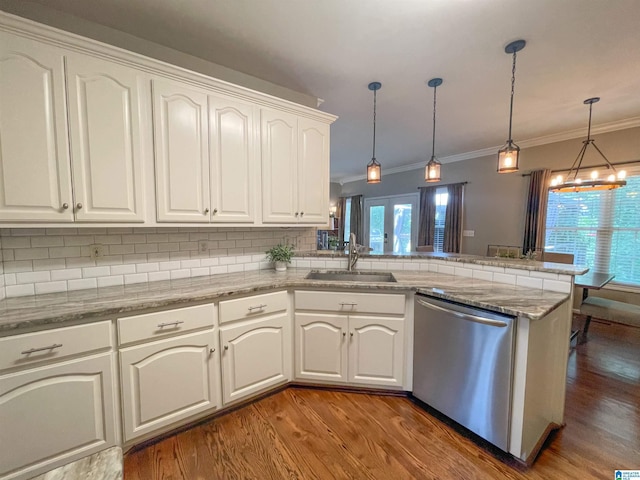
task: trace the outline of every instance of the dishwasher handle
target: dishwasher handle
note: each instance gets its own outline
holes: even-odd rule
[[[444,312],[455,315],[460,318],[474,322],[497,327],[507,327],[509,324],[503,321],[489,319],[475,315],[469,314],[446,308],[430,303],[420,299],[421,298],[416,298],[416,300],[420,305],[430,309]]]

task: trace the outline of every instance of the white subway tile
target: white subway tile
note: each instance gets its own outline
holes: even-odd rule
[[[228,273],[233,273],[240,272],[244,271],[244,264],[235,264],[233,265],[227,265]]]
[[[235,248],[236,246],[235,240],[221,240],[218,245],[219,245],[220,248]]]
[[[34,228],[13,228],[15,229],[11,229],[11,235],[15,237],[22,236],[29,236],[41,235],[45,234],[46,231],[44,229]]]
[[[97,266],[102,266],[121,265],[123,262],[123,255],[107,255],[102,257],[96,258],[95,261]]]
[[[15,259],[14,254],[14,250],[10,249],[5,249],[0,251],[2,261],[12,261]]]
[[[51,235],[55,236],[64,235],[68,235],[77,234],[77,228],[47,228],[45,232],[46,235]]]
[[[168,238],[168,234],[166,233],[157,233],[155,234],[147,234],[146,239],[147,237],[147,242],[152,243],[166,243],[169,241]]]
[[[188,260],[192,257],[191,256],[189,251],[181,251],[177,252],[169,252],[171,262],[172,261],[177,261]]]
[[[502,283],[511,285],[515,285],[516,283],[516,275],[512,275],[495,272],[493,274],[493,281],[498,283]]]
[[[35,294],[45,294],[50,293],[63,292],[67,291],[67,281],[53,281],[55,282],[35,283]]]
[[[438,268],[438,273],[453,275],[455,274],[455,269],[453,266],[447,265],[439,265]]]
[[[132,274],[124,275],[124,281],[125,285],[131,284],[144,283],[148,281],[148,277],[147,273],[139,273],[135,274]]]
[[[33,260],[33,271],[46,270],[51,270],[66,269],[66,263],[64,259],[44,259],[40,260]]]
[[[88,257],[80,257],[76,258],[67,258],[66,261],[67,268],[80,268],[96,266],[95,260]]]
[[[80,256],[80,247],[53,247],[49,249],[49,258],[71,258]]]
[[[133,264],[127,264],[125,265],[115,265],[110,267],[111,275],[123,275],[134,274],[136,271],[136,266]]]
[[[122,243],[122,239],[121,235],[115,235],[95,235],[94,240],[96,244],[105,245],[116,245]]]
[[[403,270],[408,271],[419,271],[420,267],[420,264],[417,262],[408,262],[403,264]]]
[[[31,243],[32,247],[59,247],[64,246],[63,237],[61,236],[39,236],[35,237],[31,237]],[[4,249],[4,242],[3,247]]]
[[[340,261],[338,260],[326,260],[325,263],[325,267],[323,268],[334,269],[338,269],[342,267],[342,265]]]
[[[310,260],[310,268],[313,268],[318,269],[318,268],[322,269],[326,268],[326,262],[323,260]]]
[[[64,235],[64,246],[86,246],[94,244],[94,237],[91,235],[78,235],[74,236]]]
[[[505,268],[505,273],[508,274],[518,276],[530,276],[530,271],[526,270],[515,269],[509,268]]]
[[[191,268],[191,277],[204,276],[208,276],[209,274],[209,267],[198,267],[196,268]]]
[[[482,268],[484,270],[497,273],[505,273],[505,269],[504,267],[500,267],[488,265],[483,265]]]
[[[150,272],[148,273],[148,277],[150,282],[157,281],[169,280],[170,278],[170,272],[168,271],[162,271],[158,272]]]
[[[82,273],[84,278],[101,277],[110,275],[111,271],[109,266],[100,266],[98,267],[88,267],[82,269]]]
[[[142,244],[146,243],[146,235],[142,234],[130,234],[126,235],[122,235],[122,243],[125,244]]]
[[[558,280],[558,274],[549,272],[547,272],[531,271],[530,274],[531,277],[536,278],[546,279],[553,280]]]
[[[192,268],[196,268],[201,266],[201,263],[199,259],[192,259],[188,260],[184,260],[180,262],[180,267],[184,269]]]
[[[180,242],[180,250],[183,251],[195,251],[199,250],[199,247],[197,242]]]
[[[34,295],[34,284],[23,284],[25,285],[6,286],[5,288],[7,297],[14,297]]]
[[[224,265],[235,264],[236,262],[236,257],[234,256],[230,256],[232,257],[220,257],[219,259],[219,263],[220,265]]]
[[[311,262],[310,260],[298,259],[297,263],[297,267],[300,268],[311,268]],[[262,263],[263,261],[267,262],[265,261],[267,260],[263,260],[258,263]]]
[[[49,258],[49,248],[31,248],[29,249],[18,249],[14,250],[14,256],[16,261],[24,260],[45,259]]]
[[[107,231],[107,229],[103,227],[85,227],[81,229],[80,228],[79,233],[87,235],[106,235]]]
[[[37,272],[24,272],[16,274],[16,279],[18,284],[24,284],[40,282],[46,282],[50,281],[51,277],[49,271],[39,271]]]
[[[5,273],[3,276],[5,283],[5,285],[16,285],[17,281],[16,280],[16,275],[18,274],[12,273],[8,273],[10,274]]]
[[[176,270],[180,269],[180,265],[181,267],[180,261],[170,261],[166,262],[160,262],[159,266],[161,271],[167,271]]]
[[[558,275],[558,280],[564,282],[571,282],[573,277],[571,275],[559,274]]]
[[[472,276],[473,278],[487,281],[493,281],[493,276],[494,272],[492,272],[481,270],[473,269],[472,272]]]
[[[219,264],[219,259],[217,258],[204,258],[200,260],[200,262],[201,266],[206,267],[208,267],[215,266]]]
[[[2,248],[13,249],[31,248],[31,240],[29,236],[25,237],[2,237]]]
[[[72,269],[57,270],[51,271],[51,280],[57,281],[58,280],[67,280],[78,279],[82,278],[82,270],[79,268],[70,268]]]
[[[109,253],[109,255],[120,255],[133,254],[135,251],[135,246],[133,245],[109,245],[108,249]]]
[[[137,264],[136,267],[136,272],[139,273],[145,273],[159,271],[159,263],[155,262],[148,262],[150,263],[145,263]]]
[[[221,266],[216,266],[210,267],[210,273],[211,275],[222,274],[228,273],[226,265],[219,265]]]
[[[170,275],[172,280],[182,278],[186,278],[190,277],[191,273],[190,269],[180,269],[178,270],[171,270]]]
[[[135,244],[135,252],[136,254],[140,254],[157,253],[158,251],[158,244],[154,243],[148,243],[146,244]]]
[[[251,262],[249,263],[245,263],[244,266],[244,270],[247,271],[255,271],[259,270],[260,266],[259,262]]]
[[[195,232],[189,234],[189,241],[192,242],[196,242],[202,240],[208,240],[208,232]]]
[[[456,267],[454,267],[454,274],[457,276],[467,277],[471,278],[473,275],[473,270],[468,268]]]
[[[538,278],[533,278],[529,276],[517,275],[516,280],[516,284],[520,286],[537,289],[542,289],[543,285],[543,280]]]
[[[159,244],[158,245],[158,251],[161,252],[174,252],[179,251],[179,243],[161,243]]]
[[[571,292],[571,283],[569,282],[552,280],[550,279],[543,279],[543,290],[553,291],[563,293],[567,293],[567,294]]]
[[[97,288],[97,278],[88,278],[84,279],[70,280],[68,282],[68,290],[77,290]]]
[[[145,263],[149,260],[148,259],[146,254],[131,254],[127,255],[123,255],[123,263],[126,264],[132,264]]]
[[[168,241],[172,243],[188,242],[189,240],[189,235],[184,233],[175,233],[173,234],[169,234],[168,237]]]
[[[10,262],[5,262],[3,267],[5,273],[16,273],[28,271],[33,271],[33,261],[12,261]]]

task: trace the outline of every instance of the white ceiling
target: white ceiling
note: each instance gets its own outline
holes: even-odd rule
[[[465,158],[464,154],[501,145],[507,138],[511,56],[504,53],[504,45],[522,37],[528,44],[518,57],[513,135],[516,142],[527,145],[563,138],[585,136],[588,111],[582,100],[597,95],[603,99],[594,106],[594,124],[605,130],[640,125],[640,0],[201,0],[35,0],[41,4],[93,21],[325,100],[321,108],[340,117],[332,127],[331,162],[332,179],[339,180],[361,175],[372,154],[372,93],[366,87],[373,80],[383,82],[378,97],[377,157],[385,170],[428,161],[431,151],[432,90],[425,85],[430,78],[441,77],[445,80],[438,92],[436,155],[444,161]]]

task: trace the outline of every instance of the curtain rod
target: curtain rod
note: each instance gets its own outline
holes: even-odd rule
[[[617,166],[621,166],[640,163],[640,160],[634,160],[630,161],[613,163],[610,165]],[[609,167],[605,164],[599,164],[601,165],[596,165],[585,167],[585,169]],[[569,170],[569,168],[564,168],[566,169],[551,170],[551,173],[565,172]],[[522,177],[531,176],[531,171],[530,173],[526,173],[521,175]]]
[[[453,185],[465,185],[469,183],[470,182],[466,181],[464,182],[458,182],[454,183],[442,184],[433,185],[433,187],[441,187]],[[431,188],[427,186],[423,186],[425,187],[417,187],[418,190],[422,188]]]

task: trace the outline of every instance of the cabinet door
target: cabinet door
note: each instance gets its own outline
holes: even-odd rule
[[[263,223],[296,223],[299,216],[299,211],[297,205],[298,183],[297,148],[297,116],[268,109],[262,109],[261,114],[262,152],[262,179]]]
[[[28,478],[102,450],[115,444],[115,428],[112,374],[112,353],[100,355],[39,368],[0,377],[0,466],[0,479]]]
[[[220,327],[220,339],[222,350],[223,400],[225,404],[247,397],[281,383],[288,381],[291,376],[291,351],[290,318],[287,312],[247,322],[241,322]]]
[[[67,81],[69,104],[69,118],[74,186],[76,220],[80,222],[144,222],[143,165],[144,148],[142,128],[150,128],[145,122],[145,104],[149,94],[142,72],[114,63],[77,54],[70,54],[67,60]]]
[[[120,350],[121,373],[123,402],[124,434],[125,442],[217,406],[216,402],[218,381],[216,372],[214,343],[215,338],[213,329],[203,332],[171,338]]]
[[[300,211],[299,222],[304,223],[327,224],[329,220],[329,190],[328,186],[329,174],[329,125],[316,121],[304,118],[298,118],[298,207]]]
[[[155,158],[156,164],[157,216],[158,222],[187,222],[208,223],[210,206],[209,199],[209,164],[207,102],[207,96],[205,92],[187,87],[179,83],[162,80],[153,80],[153,107]]]
[[[209,112],[211,175],[211,222],[226,222],[249,223],[254,222],[255,198],[255,181],[258,164],[258,152],[256,148],[256,131],[254,121],[254,107],[220,97],[209,96]]]
[[[314,380],[347,382],[347,316],[331,314],[305,314],[295,313],[295,364],[296,378]]]
[[[359,384],[394,386],[402,387],[404,370],[404,319],[395,319],[359,316],[349,316],[349,382]]]
[[[64,57],[62,51],[24,38],[0,32],[0,221],[34,221],[73,222],[71,181],[64,84]]]

